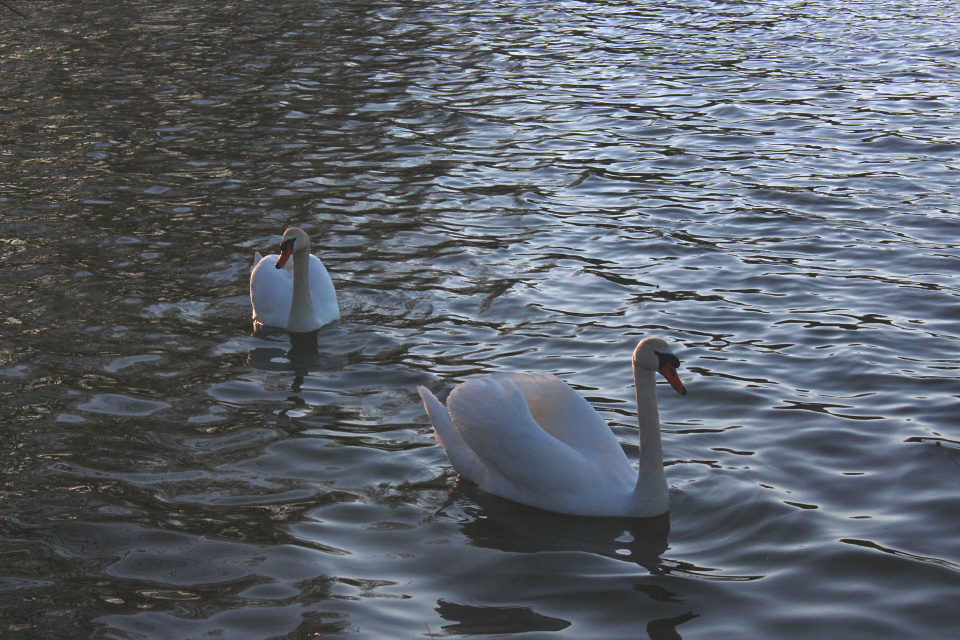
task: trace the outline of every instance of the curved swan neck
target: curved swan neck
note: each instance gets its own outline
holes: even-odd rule
[[[309,283],[309,262],[310,256],[307,251],[295,251],[292,257],[293,263],[293,287],[290,311],[286,329],[291,332],[308,332],[317,328],[312,302]]]
[[[634,373],[637,402],[637,413],[640,441],[640,454],[637,484],[634,493],[640,511],[649,511],[652,516],[666,511],[669,499],[669,493],[663,468],[661,434],[656,392],[655,372],[635,367]]]

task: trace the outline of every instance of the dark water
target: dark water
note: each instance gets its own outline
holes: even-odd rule
[[[527,638],[947,638],[957,634],[960,574],[960,199],[957,195],[960,146],[960,11],[953,1],[877,2],[488,2],[8,2],[0,9],[0,636],[12,638],[395,638],[520,636]],[[659,394],[672,511],[656,521],[570,518],[518,507],[459,483],[429,429],[414,388],[421,383],[441,393],[468,375],[499,370],[548,370],[579,388],[608,420],[633,460],[637,452],[629,355],[639,337],[656,334],[675,342],[689,395]],[[339,290],[343,322],[320,332],[317,356],[289,357],[285,334],[252,336],[247,281],[254,251],[274,251],[285,225],[306,227]]]

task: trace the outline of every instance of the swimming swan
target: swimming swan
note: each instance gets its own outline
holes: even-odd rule
[[[643,339],[632,353],[640,436],[639,472],[634,470],[609,426],[582,396],[554,375],[536,373],[496,375],[470,379],[452,389],[445,408],[429,390],[417,387],[436,436],[457,473],[491,494],[546,510],[584,516],[651,517],[665,513],[669,507],[669,493],[663,467],[655,374],[659,371],[679,394],[687,393],[675,370],[681,364],[664,340],[654,337]]]
[[[250,280],[250,294],[255,324],[283,328],[292,333],[299,333],[315,331],[324,325],[339,319],[339,308],[332,280],[320,260],[310,253],[310,243],[307,234],[299,228],[291,227],[284,232],[280,247],[281,254],[262,256],[256,252]],[[292,268],[287,264],[292,254]]]

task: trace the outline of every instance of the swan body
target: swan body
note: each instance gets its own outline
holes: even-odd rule
[[[324,325],[339,319],[339,308],[332,280],[319,258],[310,254],[310,245],[308,235],[299,228],[291,227],[285,231],[281,244],[281,254],[262,256],[257,252],[251,269],[250,294],[255,324],[283,328],[292,333],[302,333],[315,331]]]
[[[641,450],[638,470],[634,470],[609,426],[583,397],[554,375],[535,373],[495,375],[470,379],[452,389],[445,408],[427,388],[418,388],[437,439],[457,472],[486,491],[507,499],[549,511],[582,516],[651,517],[665,513],[669,507],[669,492],[663,469],[655,374],[659,371],[681,395],[687,392],[675,371],[680,361],[670,352],[668,343],[658,338],[648,338],[640,342],[633,355]]]

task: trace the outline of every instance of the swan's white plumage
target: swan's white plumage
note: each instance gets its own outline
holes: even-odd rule
[[[455,427],[447,410],[431,392],[423,387],[418,387],[419,391],[429,418],[434,428],[435,436],[438,441],[445,450],[449,459],[457,471],[467,479],[479,484],[485,476],[485,472],[483,463],[464,441]]]
[[[276,269],[275,265],[280,256],[276,254],[262,256],[257,252],[251,269],[250,290],[254,322],[267,326],[287,329],[293,331],[313,331],[329,323],[339,319],[339,308],[332,280],[320,259],[313,255],[306,254],[308,258],[307,269],[310,299],[312,304],[311,318],[305,325],[297,327],[288,327],[295,283],[295,261],[302,258],[294,252],[293,260],[289,260],[283,268]],[[308,240],[305,249],[309,250]]]
[[[607,424],[587,401],[567,384],[554,375],[538,373],[507,374],[505,377],[518,386],[523,395],[533,419],[548,433],[584,454],[593,457],[597,456],[609,463],[615,458],[630,465],[619,443]]]
[[[655,391],[656,349],[668,353],[667,343],[652,337],[638,345],[634,358],[638,403],[650,415],[639,415],[642,448],[644,437],[650,450],[641,460],[640,474],[633,468],[608,425],[584,398],[556,376],[541,373],[496,375],[471,379],[455,387],[448,397],[446,409],[427,388],[418,388],[438,440],[457,472],[489,493],[547,510],[578,515],[626,516],[654,516],[668,509],[668,490],[663,472]]]

